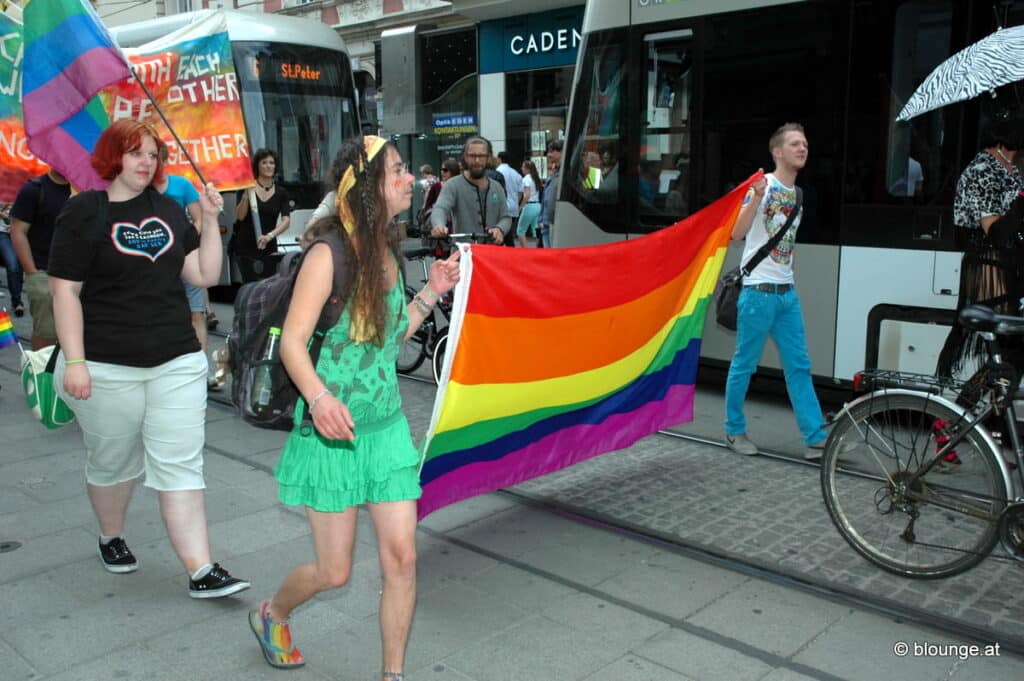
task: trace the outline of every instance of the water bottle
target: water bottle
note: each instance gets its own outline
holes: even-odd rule
[[[271,406],[273,391],[273,384],[272,365],[278,361],[278,348],[281,331],[279,327],[270,327],[268,334],[268,338],[265,349],[255,370],[252,388],[252,410],[258,417],[270,416],[272,411]]]

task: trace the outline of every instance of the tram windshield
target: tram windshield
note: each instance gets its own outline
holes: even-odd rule
[[[344,54],[330,49],[280,43],[256,42],[232,42],[234,60],[238,71],[244,116],[251,149],[270,148],[279,154],[281,179],[296,202],[295,208],[311,208],[316,206],[322,194],[332,158],[344,140],[358,134],[354,87],[348,60]]]

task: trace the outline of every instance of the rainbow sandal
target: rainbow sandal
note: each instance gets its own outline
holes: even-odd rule
[[[270,601],[263,601],[258,609],[250,611],[248,619],[250,626],[258,641],[262,652],[267,663],[276,668],[289,669],[301,667],[306,663],[301,652],[292,645],[290,630],[287,623],[278,623],[273,621],[269,613]]]

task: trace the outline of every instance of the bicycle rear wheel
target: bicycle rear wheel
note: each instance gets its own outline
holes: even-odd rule
[[[440,333],[434,348],[432,360],[433,376],[436,384],[440,384],[440,380],[445,358],[448,338],[449,334],[447,328]]]
[[[959,574],[981,561],[997,542],[999,517],[1006,505],[1005,484],[996,457],[1001,455],[974,429],[954,449],[957,461],[942,461],[913,483],[909,477],[934,457],[941,445],[970,425],[967,418],[927,394],[892,394],[881,392],[852,405],[842,413],[833,428],[821,462],[821,482],[825,503],[833,522],[846,541],[867,560],[892,573],[913,578],[940,578]]]
[[[417,370],[426,357],[434,327],[433,314],[429,318],[425,319],[417,331],[400,346],[396,364],[396,368],[399,373],[407,374]],[[412,288],[407,286],[405,292],[407,306],[411,303],[413,298],[418,292]]]

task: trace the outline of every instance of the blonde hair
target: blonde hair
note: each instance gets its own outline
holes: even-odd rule
[[[784,143],[786,132],[798,132],[805,135],[805,129],[801,124],[793,122],[787,122],[778,128],[771,136],[769,142],[769,150],[770,154],[774,149],[781,147]]]

